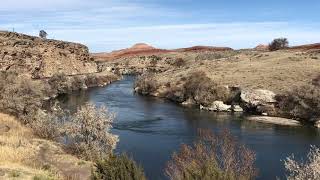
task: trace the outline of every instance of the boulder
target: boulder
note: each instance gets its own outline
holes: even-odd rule
[[[232,109],[233,112],[243,112],[244,111],[243,108],[239,105],[234,105]]]
[[[242,101],[246,103],[247,104],[254,106],[262,105],[267,104],[274,103],[276,102],[275,98],[276,94],[273,92],[268,90],[258,89],[256,90],[244,90],[242,91],[240,96]]]
[[[276,94],[274,92],[267,90],[259,89],[255,89],[257,90],[243,90],[240,95],[241,101],[244,107],[249,111],[255,111],[258,113],[266,113],[270,115],[274,115],[276,112],[274,105],[276,103],[276,99],[275,98]]]
[[[320,120],[319,120],[315,122],[315,127],[320,128]]]
[[[224,104],[224,102],[220,101],[214,101],[211,106],[207,107],[205,107],[201,105],[200,104],[200,109],[205,110],[220,112],[230,112],[232,108],[231,107],[233,106]]]
[[[268,51],[269,49],[269,45],[261,44],[260,44],[254,48],[254,50],[261,51]]]

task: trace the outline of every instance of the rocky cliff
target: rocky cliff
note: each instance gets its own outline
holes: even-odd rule
[[[81,44],[67,42],[54,40],[43,39],[36,37],[10,32],[0,31],[0,71],[12,71],[21,74],[28,74],[32,76],[32,78],[42,78],[51,77],[55,74],[59,73],[63,73],[67,75],[71,75],[93,73],[97,72],[97,64],[90,58],[88,48]]]

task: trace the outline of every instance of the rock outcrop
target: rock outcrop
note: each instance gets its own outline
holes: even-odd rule
[[[97,65],[89,55],[89,52],[87,47],[81,44],[67,42],[54,40],[43,39],[32,36],[10,32],[0,31],[0,71],[12,71],[21,74],[29,74],[33,78],[44,78],[51,77],[57,73],[62,73],[68,75],[72,75],[93,73],[97,72]]]
[[[247,111],[253,110],[254,111],[262,114],[267,115],[273,114],[275,110],[274,105],[276,103],[276,99],[275,98],[276,94],[274,92],[267,90],[259,89],[255,89],[257,90],[242,90],[240,97],[244,107],[248,110]]]
[[[260,44],[254,48],[254,50],[261,51],[268,51],[269,49],[269,45]]]

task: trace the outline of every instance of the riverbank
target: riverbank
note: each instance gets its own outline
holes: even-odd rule
[[[42,137],[41,134],[49,133],[58,130],[54,128],[53,115],[46,110],[50,109],[51,101],[56,99],[59,95],[71,93],[75,91],[84,90],[93,87],[102,87],[120,79],[120,76],[110,72],[99,71],[97,65],[90,56],[88,48],[81,44],[47,39],[16,33],[0,31],[0,43],[2,48],[0,54],[2,61],[0,64],[0,112],[5,114],[0,114],[0,151],[2,155],[0,158],[0,178],[31,179],[90,179],[93,163],[81,160],[71,155],[64,150],[64,145],[57,143],[53,137]],[[53,141],[41,139],[43,138],[49,139]]]
[[[87,91],[77,92],[64,96],[61,100],[62,107],[72,110],[76,109],[87,102],[91,102],[99,106],[105,106],[116,115],[113,126],[112,133],[118,135],[120,140],[117,146],[116,153],[126,152],[131,155],[135,161],[143,166],[148,179],[164,179],[166,178],[163,172],[165,166],[170,159],[173,152],[177,152],[182,142],[190,145],[197,137],[197,133],[199,129],[208,129],[214,132],[220,132],[224,129],[230,130],[232,134],[249,147],[256,152],[257,156],[256,166],[259,170],[259,176],[256,180],[267,180],[274,177],[285,179],[285,168],[281,161],[294,153],[298,159],[304,158],[311,145],[320,146],[320,130],[307,126],[302,126],[296,127],[262,123],[248,120],[247,113],[218,112],[208,111],[185,107],[165,99],[147,96],[142,96],[133,92],[132,88],[137,77],[131,76],[124,76],[122,80],[113,83],[105,87],[88,89]]]
[[[286,118],[300,121],[303,124],[312,124],[317,127],[320,115],[316,109],[320,101],[319,89],[320,63],[320,53],[317,51],[303,51],[283,50],[271,52],[265,51],[245,50],[229,51],[219,52],[199,52],[169,53],[165,54],[148,56],[128,57],[115,60],[112,62],[103,63],[98,66],[107,71],[116,72],[123,74],[142,74],[135,85],[135,91],[140,94],[165,98],[184,105],[196,105],[202,109],[217,111],[230,111],[239,112],[243,111],[257,115]]]

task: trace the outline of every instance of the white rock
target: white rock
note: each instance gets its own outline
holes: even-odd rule
[[[219,101],[214,101],[212,105],[209,109],[212,111],[225,112],[231,111],[231,105],[227,105],[223,103],[225,102]]]
[[[235,112],[243,112],[244,111],[242,107],[239,105],[235,105],[232,110]]]
[[[251,116],[253,117],[248,117],[247,119],[252,121],[263,122],[261,123],[275,124],[279,125],[294,126],[301,126],[301,123],[298,121],[290,119],[283,118],[277,117],[258,116]]]
[[[268,90],[258,89],[256,90],[243,90],[241,93],[241,100],[246,103],[252,106],[255,106],[267,104],[274,103],[276,102],[275,98],[276,94],[273,92]]]
[[[183,104],[181,105],[188,106],[195,104],[195,102],[191,99],[189,99],[187,100],[181,103]]]
[[[315,123],[315,127],[320,128],[320,120]]]
[[[113,67],[107,67],[106,66],[105,71],[112,72],[113,71]]]

